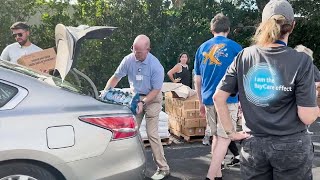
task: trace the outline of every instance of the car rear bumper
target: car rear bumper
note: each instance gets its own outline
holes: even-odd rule
[[[137,136],[129,139],[120,140],[116,141],[111,141],[108,146],[104,153],[98,156],[67,163],[69,167],[73,170],[73,174],[77,175],[77,180],[116,180],[136,180],[144,179],[145,174],[146,163],[144,150],[139,136]]]

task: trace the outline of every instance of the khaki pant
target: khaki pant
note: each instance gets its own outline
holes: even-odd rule
[[[228,138],[227,133],[226,135],[225,131],[222,126],[216,111],[215,106],[205,106],[206,112],[206,117],[207,125],[209,125],[211,132],[212,135]],[[231,117],[234,130],[236,130],[237,117],[238,111],[238,103],[229,103],[231,104],[226,104],[228,105],[228,109]]]
[[[144,116],[145,116],[146,123],[146,127],[147,135],[149,140],[153,155],[154,160],[160,170],[169,170],[169,167],[166,160],[164,156],[164,152],[160,137],[158,133],[159,119],[159,113],[161,112],[162,106],[162,93],[160,92],[154,100],[145,105],[143,112],[140,114],[136,115],[136,119],[139,127],[140,128],[141,123]],[[143,99],[145,97],[143,96],[139,98]]]

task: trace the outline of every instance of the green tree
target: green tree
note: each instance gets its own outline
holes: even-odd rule
[[[4,49],[7,45],[15,41],[11,36],[10,26],[15,22],[18,21],[28,21],[30,17],[36,13],[36,8],[35,4],[36,4],[35,0],[3,0],[1,1],[0,12],[0,17],[1,21],[0,26],[0,49]]]

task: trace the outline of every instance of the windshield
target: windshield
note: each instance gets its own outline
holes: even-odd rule
[[[82,94],[82,88],[73,85],[69,82],[66,80],[62,81],[60,78],[52,76],[48,74],[42,73],[28,68],[23,66],[11,63],[6,61],[0,60],[0,66],[26,75],[36,78],[41,81],[45,82],[50,85],[58,87],[71,91]]]

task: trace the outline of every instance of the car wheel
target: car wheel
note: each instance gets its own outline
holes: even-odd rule
[[[6,164],[0,165],[0,180],[57,180],[49,171],[39,166],[27,163],[10,163]]]

